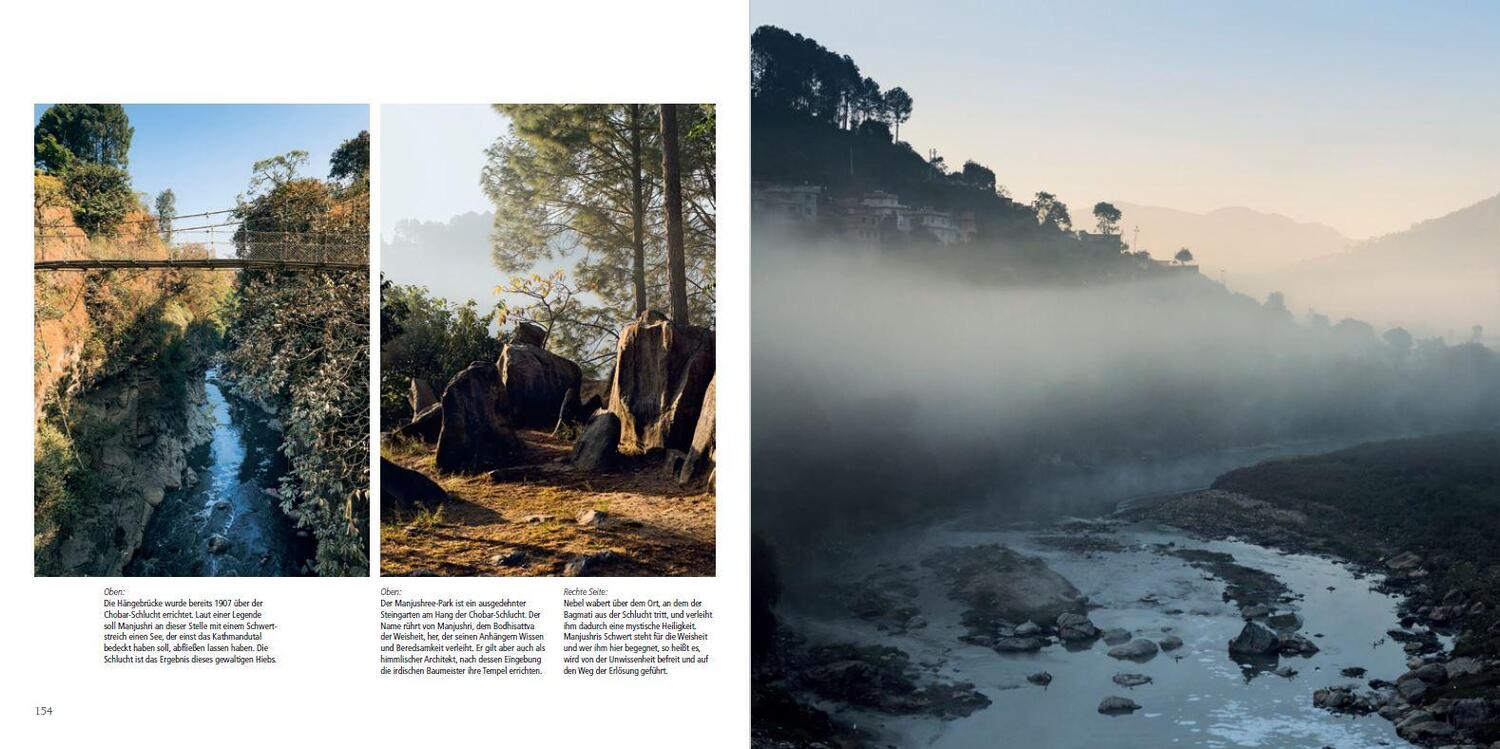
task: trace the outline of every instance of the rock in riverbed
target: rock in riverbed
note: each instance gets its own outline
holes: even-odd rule
[[[1158,646],[1150,640],[1141,638],[1133,640],[1126,644],[1111,648],[1107,654],[1112,658],[1140,661],[1148,660],[1154,657],[1158,652]]]
[[[1141,708],[1138,704],[1127,698],[1116,696],[1105,697],[1101,702],[1098,708],[1098,713],[1109,715],[1113,715],[1128,714]]]
[[[1143,674],[1125,673],[1121,673],[1113,676],[1112,681],[1118,685],[1131,688],[1152,683],[1152,677]]]
[[[1265,656],[1272,655],[1278,652],[1281,646],[1280,640],[1275,633],[1253,622],[1246,622],[1240,633],[1229,642],[1229,651],[1232,655],[1255,656]]]

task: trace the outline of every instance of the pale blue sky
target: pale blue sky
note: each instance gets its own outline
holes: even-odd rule
[[[398,105],[381,105],[381,186],[380,227],[382,239],[389,242],[395,225],[400,220],[446,221],[459,214],[491,210],[492,206],[479,187],[479,173],[485,162],[484,149],[508,130],[508,120],[486,104],[433,105]]]
[[[1500,3],[1322,2],[985,2],[978,0],[931,3],[864,0],[854,13],[847,4],[798,0],[752,0],[752,24],[773,24],[810,37],[853,59],[885,88],[900,84],[915,98],[914,116],[900,134],[922,153],[936,147],[954,167],[970,157],[987,164],[1018,198],[1044,189],[1058,194],[1082,216],[1096,200],[1114,200],[1200,211],[1236,204],[1329,224],[1355,239],[1393,231],[1500,193],[1500,42]]]
[[[340,143],[370,128],[367,105],[287,105],[125,104],[125,108],[134,132],[128,157],[133,189],[149,195],[148,206],[161,190],[173,189],[179,215],[234,208],[236,196],[246,191],[255,161],[299,149],[310,153],[305,175],[327,178],[330,156]],[[49,105],[37,104],[34,108],[34,124]],[[203,219],[184,219],[178,226],[200,226]],[[208,217],[216,223],[229,220],[226,216]]]

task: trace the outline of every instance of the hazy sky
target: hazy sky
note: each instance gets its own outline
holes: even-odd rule
[[[970,157],[989,166],[1018,199],[1043,189],[1060,195],[1080,223],[1096,200],[1115,200],[1201,212],[1235,204],[1328,224],[1354,239],[1388,233],[1500,193],[1500,3],[1067,2],[1029,3],[968,0],[938,3],[865,0],[853,14],[845,4],[784,0],[752,0],[752,21],[803,34],[852,59],[885,88],[902,85],[916,100],[913,118],[900,132],[920,153],[936,147],[952,167]]]
[[[381,237],[388,241],[398,220],[446,221],[457,214],[490,210],[492,206],[479,187],[479,173],[484,164],[484,150],[508,129],[508,120],[486,104],[423,105],[382,105],[380,155],[381,161]]]
[[[299,149],[309,153],[306,175],[327,178],[330,155],[339,144],[370,127],[367,105],[229,105],[125,104],[126,112],[134,131],[128,157],[133,189],[150,195],[149,206],[160,191],[172,188],[180,216],[235,207],[235,197],[247,190],[254,162]],[[203,219],[185,218],[177,226],[200,226]],[[37,104],[34,108],[34,124],[49,105]],[[227,216],[214,216],[215,223],[229,220]],[[194,234],[193,239],[204,239],[207,234]]]

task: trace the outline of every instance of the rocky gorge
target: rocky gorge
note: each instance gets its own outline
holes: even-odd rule
[[[1127,501],[1112,515],[1034,522],[999,521],[979,513],[925,527],[839,540],[809,555],[781,556],[756,578],[757,600],[773,605],[772,641],[756,640],[757,746],[978,745],[998,734],[1025,746],[1082,746],[1110,734],[1113,746],[1377,746],[1490,747],[1495,742],[1497,661],[1483,548],[1422,548],[1413,532],[1401,543],[1376,543],[1352,532],[1361,525],[1294,497],[1253,496],[1217,488]],[[847,691],[846,683],[828,677],[828,654],[837,653],[840,674],[897,662],[912,665],[889,699]],[[1334,553],[1363,544],[1365,554]],[[1329,486],[1299,474],[1301,484]],[[1365,499],[1368,513],[1382,510]]]

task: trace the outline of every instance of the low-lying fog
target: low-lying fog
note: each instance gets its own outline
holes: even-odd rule
[[[1372,438],[1462,429],[1500,422],[1500,363],[1488,348],[1401,337],[1352,321],[1317,327],[1185,270],[1147,281],[1044,287],[1002,287],[971,282],[951,264],[925,263],[914,247],[889,256],[840,244],[789,247],[759,240],[753,251],[753,461],[757,528],[774,536],[895,521],[943,505],[979,500],[1014,501],[1043,479],[1072,482],[1094,495],[1112,490],[1107,477],[1149,466],[1282,443],[1341,444]]]

